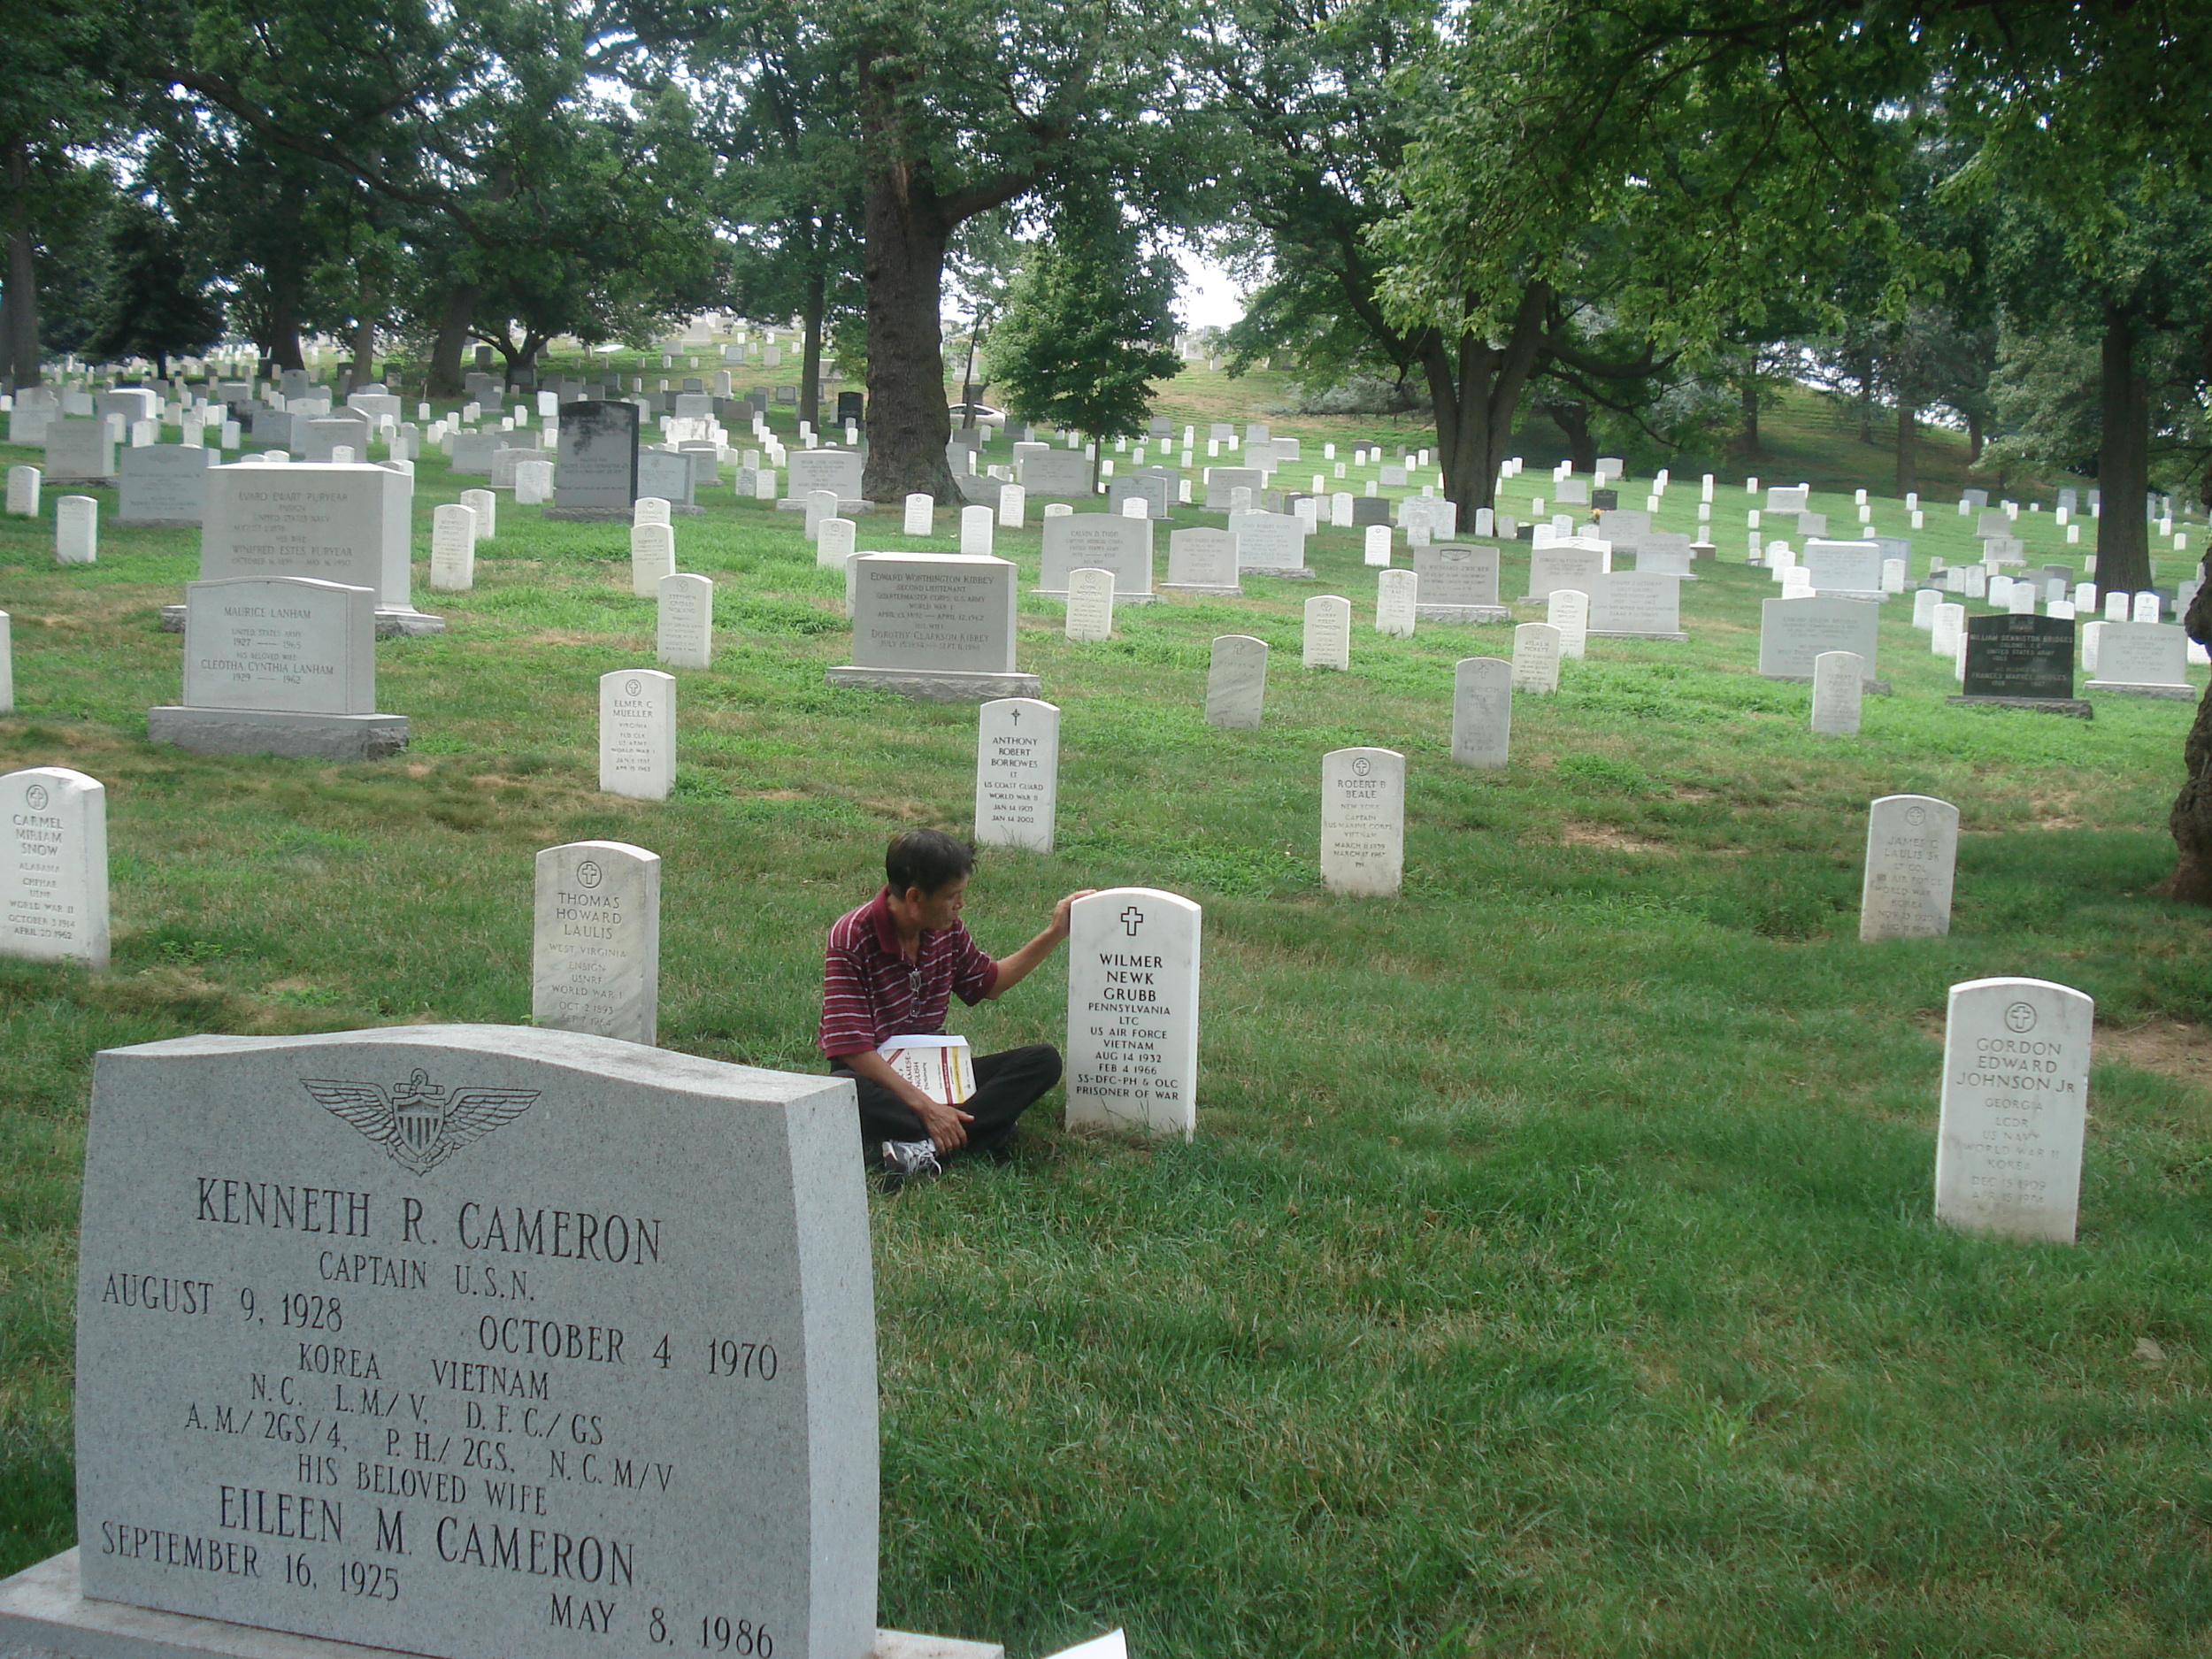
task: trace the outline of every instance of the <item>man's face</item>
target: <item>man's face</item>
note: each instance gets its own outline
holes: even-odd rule
[[[953,879],[934,893],[926,893],[918,887],[908,889],[905,902],[925,931],[933,931],[949,926],[958,920],[964,904],[964,894],[970,878],[964,875]]]

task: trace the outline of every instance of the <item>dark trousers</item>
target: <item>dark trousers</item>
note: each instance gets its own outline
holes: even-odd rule
[[[959,1110],[971,1114],[966,1143],[955,1155],[1000,1153],[1013,1138],[1020,1115],[1060,1080],[1063,1070],[1061,1056],[1051,1045],[1040,1044],[973,1058],[977,1091]],[[917,1115],[886,1087],[854,1075],[843,1065],[833,1061],[832,1073],[849,1078],[856,1087],[864,1153],[873,1159],[882,1141],[928,1140],[928,1133]]]

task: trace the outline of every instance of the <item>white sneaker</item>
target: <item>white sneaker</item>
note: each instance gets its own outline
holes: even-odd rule
[[[907,1182],[933,1179],[943,1174],[933,1141],[925,1139],[910,1141],[886,1141],[880,1144],[887,1190],[894,1191]]]

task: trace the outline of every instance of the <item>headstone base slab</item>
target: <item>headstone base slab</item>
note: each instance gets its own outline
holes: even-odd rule
[[[2091,680],[2083,688],[2091,693],[2108,693],[2180,702],[2194,702],[2197,698],[2196,689],[2191,685],[2130,683]]]
[[[360,760],[384,758],[405,750],[409,739],[408,716],[391,714],[328,715],[280,711],[221,710],[172,705],[149,710],[149,741],[196,753],[216,755],[271,755],[290,759]]]
[[[2014,697],[1954,695],[1946,698],[1947,703],[2013,708],[2033,711],[2048,712],[2087,720],[2093,718],[2093,706],[2084,699],[2042,699]]]
[[[1310,567],[1279,568],[1247,566],[1240,572],[1240,576],[1258,576],[1296,580],[1318,580],[1317,573]]]
[[[1817,588],[1813,590],[1814,596],[1827,599],[1843,599],[1880,603],[1893,596],[1884,590],[1866,590]]]
[[[42,480],[42,488],[50,491],[58,486],[88,487],[107,488],[120,488],[120,480],[118,475],[105,475],[72,476],[47,472]]]
[[[1169,594],[1199,597],[1241,597],[1243,593],[1241,587],[1194,584],[1162,583],[1156,584],[1155,595]],[[1122,603],[1122,596],[1117,595],[1117,603]]]
[[[838,516],[849,518],[861,513],[872,513],[877,511],[877,503],[869,500],[854,498],[840,500]],[[797,498],[782,498],[776,502],[776,510],[780,512],[804,512],[806,506],[805,500]]]
[[[72,1548],[0,1582],[0,1647],[67,1659],[407,1659],[396,1651],[85,1598],[81,1594],[77,1549]],[[867,1659],[1004,1659],[999,1644],[879,1630]]]
[[[542,510],[542,517],[549,520],[583,522],[630,521],[634,518],[634,509],[621,508],[564,508],[548,504]]]
[[[1685,632],[1644,632],[1617,630],[1586,629],[1586,638],[1632,639],[1685,643],[1688,641],[1690,636]]]
[[[204,527],[199,521],[183,518],[160,518],[124,517],[119,512],[112,523],[117,527],[155,529],[200,529]]]
[[[920,700],[949,703],[980,703],[1010,697],[1041,698],[1041,682],[1037,674],[929,670],[916,668],[884,668],[841,665],[825,670],[826,685],[887,691]]]
[[[441,634],[446,631],[445,618],[419,611],[380,609],[375,612],[374,631],[376,638],[421,637]],[[185,627],[186,606],[173,603],[161,607],[159,627],[164,633],[182,634]]]
[[[1509,607],[1500,605],[1416,604],[1415,614],[1417,621],[1458,625],[1508,624],[1513,620]]]

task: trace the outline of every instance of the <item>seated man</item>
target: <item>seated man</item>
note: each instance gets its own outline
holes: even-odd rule
[[[975,1058],[976,1092],[961,1108],[941,1105],[901,1075],[877,1051],[891,1037],[941,1034],[952,994],[969,1004],[998,996],[1025,978],[1068,935],[1070,906],[1089,890],[1060,899],[1048,928],[1008,958],[994,961],[976,946],[959,919],[975,856],[970,845],[938,830],[909,830],[894,836],[886,853],[887,887],[871,901],[838,919],[827,934],[819,1044],[834,1072],[853,1077],[864,1146],[880,1148],[884,1164],[895,1177],[938,1172],[938,1156],[957,1152],[1006,1156],[1021,1113],[1059,1080],[1063,1064],[1056,1048],[1041,1044]]]

